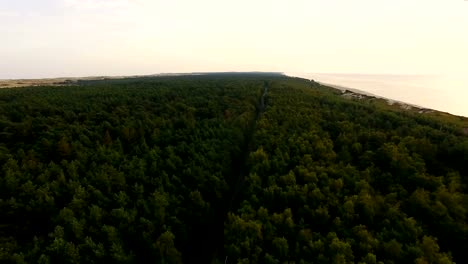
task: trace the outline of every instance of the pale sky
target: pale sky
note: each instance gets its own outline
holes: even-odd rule
[[[218,71],[260,71],[386,74],[453,74],[468,76],[468,0],[290,0],[286,1],[264,0],[202,0],[190,1],[168,0],[164,1],[152,0],[0,0],[0,79],[74,76],[147,74],[167,72]]]

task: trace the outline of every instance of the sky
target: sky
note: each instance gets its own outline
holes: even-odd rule
[[[0,79],[145,74],[174,72],[227,71],[273,71],[307,73],[413,74],[422,74],[460,76],[468,76],[468,1],[462,0],[321,0],[290,0],[286,1],[268,0],[238,0],[234,1],[214,0],[183,1],[173,0],[0,0]],[[463,83],[452,89],[468,89]]]

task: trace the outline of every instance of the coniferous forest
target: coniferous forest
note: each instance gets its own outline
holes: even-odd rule
[[[390,108],[378,100],[369,99],[357,100],[342,97],[341,92],[312,81],[275,74],[226,74],[153,77],[84,81],[65,87],[32,87],[0,90],[0,263],[321,263],[465,263],[468,258],[468,195],[468,138],[461,123],[426,114]]]

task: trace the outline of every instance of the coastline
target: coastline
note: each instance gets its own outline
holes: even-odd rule
[[[436,75],[432,74],[423,75],[407,74],[409,75],[393,74],[359,74],[321,73],[287,72],[286,75],[300,78],[311,79],[322,84],[342,91],[345,90],[365,96],[369,96],[388,101],[391,104],[399,104],[406,108],[429,109],[458,116],[468,117],[468,113],[463,99],[463,95],[468,94],[468,90],[461,88],[466,83],[468,86],[468,77],[464,83],[461,77],[457,76]],[[458,90],[457,93],[447,93],[446,90],[448,86]]]
[[[412,108],[416,108],[421,110],[425,110],[436,111],[436,110],[425,107],[418,105],[405,102],[382,96],[377,95],[372,93],[361,90],[355,88],[332,84],[323,82],[317,81],[319,84],[340,90],[343,94],[349,92],[353,94],[366,96],[367,97],[372,97],[385,100],[389,105],[393,105],[396,104],[402,106],[402,108],[406,108],[407,109]]]

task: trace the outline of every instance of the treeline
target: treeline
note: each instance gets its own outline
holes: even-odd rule
[[[303,79],[275,75],[225,73],[217,75],[136,78],[119,80],[83,81],[77,86],[6,89],[0,91],[0,263],[334,263],[442,263],[463,262],[468,242],[467,210],[468,140],[455,126],[428,117],[387,110],[369,101],[354,101],[340,97],[337,91]],[[262,95],[267,92],[262,106]]]

